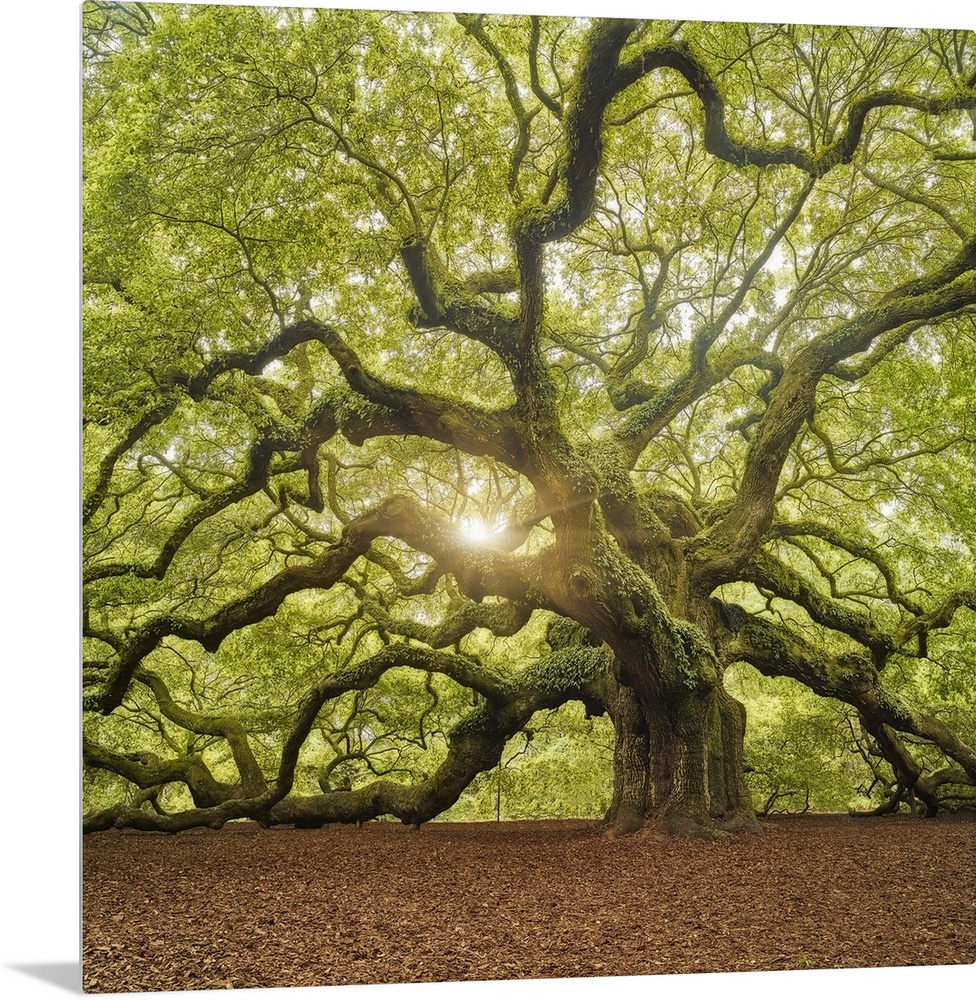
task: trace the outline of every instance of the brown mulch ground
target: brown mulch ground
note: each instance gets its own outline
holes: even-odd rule
[[[716,842],[665,839],[649,833],[621,839],[605,837],[593,821],[427,824],[419,831],[389,822],[306,831],[235,823],[219,831],[191,831],[175,836],[117,831],[86,836],[83,846],[83,969],[85,990],[96,992],[571,977],[690,972],[956,964],[976,961],[976,819],[946,816],[930,820],[805,815],[764,820],[764,833]]]

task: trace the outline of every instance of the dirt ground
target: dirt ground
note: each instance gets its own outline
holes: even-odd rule
[[[95,992],[484,980],[782,969],[968,964],[976,961],[976,818],[941,816],[934,820],[807,815],[766,819],[763,833],[714,842],[665,839],[646,832],[627,838],[607,838],[594,821],[431,823],[416,831],[390,822],[308,831],[234,823],[219,831],[191,831],[174,836],[118,831],[89,835],[83,843],[83,969],[85,990]]]

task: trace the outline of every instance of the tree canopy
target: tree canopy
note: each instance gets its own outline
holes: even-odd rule
[[[878,810],[906,803],[929,814],[975,801],[976,451],[976,35],[964,31],[87,2],[84,9],[84,759],[92,797],[85,825],[176,830],[240,818],[308,825],[388,816],[419,824],[448,810],[483,773],[583,736],[605,746],[606,820],[622,832],[653,819],[674,832],[711,834],[755,826],[749,770],[769,777],[801,744],[796,711],[750,719],[739,700],[758,673],[833,707]]]

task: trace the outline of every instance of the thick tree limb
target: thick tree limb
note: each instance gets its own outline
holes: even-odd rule
[[[135,678],[149,687],[163,715],[184,729],[197,734],[218,736],[225,740],[230,748],[240,776],[243,793],[248,797],[258,797],[267,790],[267,782],[252,752],[244,726],[237,719],[227,716],[214,716],[190,711],[177,704],[164,681],[157,673],[141,668],[134,674]]]
[[[849,636],[871,651],[876,665],[880,668],[888,654],[896,647],[894,639],[877,628],[869,615],[854,610],[823,594],[799,573],[767,552],[760,551],[744,570],[740,578],[801,607],[818,623]]]
[[[801,536],[821,539],[834,548],[847,553],[872,565],[884,581],[887,595],[891,602],[904,608],[914,615],[924,614],[921,607],[913,600],[903,594],[897,584],[895,570],[883,556],[878,547],[868,542],[851,540],[834,527],[810,521],[798,521],[790,523],[774,523],[770,531],[770,537],[790,539]]]
[[[929,115],[939,115],[958,110],[976,109],[976,93],[973,89],[940,96],[919,95],[900,90],[886,89],[855,99],[848,108],[846,128],[836,140],[815,154],[791,144],[773,145],[750,145],[735,138],[728,131],[725,119],[725,102],[711,73],[686,44],[678,42],[646,49],[638,56],[618,68],[613,85],[614,92],[619,92],[656,69],[667,68],[678,71],[692,88],[701,103],[705,114],[704,143],[709,153],[738,167],[754,166],[762,168],[779,165],[792,165],[814,178],[822,177],[837,166],[851,161],[860,143],[867,117],[871,111],[887,107],[910,108]]]
[[[835,656],[816,649],[796,632],[750,615],[725,651],[728,663],[738,660],[750,663],[767,676],[789,676],[799,681],[818,694],[848,703],[857,709],[866,727],[879,741],[889,761],[914,784],[921,772],[897,737],[897,731],[910,733],[932,742],[946,755],[962,766],[971,782],[976,784],[976,752],[937,719],[919,712],[887,691],[881,683],[876,668],[867,658],[854,654]]]
[[[316,337],[328,350],[351,388],[368,401],[384,408],[387,424],[397,426],[402,434],[416,434],[452,445],[469,454],[492,456],[514,468],[521,466],[521,446],[518,428],[509,411],[487,411],[436,394],[397,387],[383,381],[369,372],[354,350],[330,327],[313,320],[304,320],[298,326],[315,329]]]
[[[217,781],[198,754],[171,760],[161,760],[155,754],[143,753],[121,754],[101,746],[85,737],[82,750],[84,765],[121,775],[142,789],[152,788],[171,783],[181,783],[188,789],[195,804],[200,809],[213,808],[235,797],[239,790],[238,786]]]
[[[528,621],[533,611],[530,606],[513,602],[483,603],[467,601],[453,605],[444,619],[434,624],[426,624],[407,619],[397,619],[383,606],[363,595],[361,602],[362,609],[387,631],[425,644],[434,649],[441,649],[454,645],[476,628],[486,629],[496,636],[514,636]]]
[[[888,304],[871,309],[821,335],[799,352],[786,366],[750,446],[740,488],[726,516],[702,536],[695,575],[702,590],[709,592],[722,582],[732,581],[772,523],[777,482],[797,432],[813,411],[815,394],[820,378],[838,361],[867,349],[876,338],[902,325],[925,318],[933,320],[976,302],[976,238],[953,259],[936,272],[900,287],[896,298]]]
[[[149,814],[141,809],[121,806],[86,818],[86,832],[120,825],[174,832],[200,825],[219,826],[228,819],[249,816],[267,822],[317,826],[327,822],[359,822],[387,814],[418,825],[452,805],[478,772],[495,767],[507,742],[537,710],[558,705],[575,696],[597,704],[602,676],[610,660],[598,649],[558,650],[510,682],[493,677],[468,657],[400,644],[389,646],[360,663],[321,680],[306,695],[284,744],[275,787],[263,795],[240,797],[239,788],[204,780],[209,773],[198,759],[194,770],[187,761],[144,763],[86,744],[86,763],[121,775],[144,787],[193,780],[198,808],[170,815]],[[447,757],[429,779],[408,785],[381,779],[354,790],[329,792],[309,798],[286,798],[291,789],[299,755],[324,703],[345,693],[370,688],[390,669],[403,666],[442,674],[483,695],[487,702],[460,721],[450,733]],[[188,713],[185,721],[198,722],[195,713]]]
[[[564,173],[566,194],[558,203],[545,208],[537,207],[523,213],[516,222],[516,237],[540,245],[565,238],[592,212],[597,178],[603,154],[603,118],[607,105],[623,87],[617,78],[619,53],[640,22],[626,19],[604,19],[596,21],[588,36],[580,63],[572,102],[565,114],[566,157]]]

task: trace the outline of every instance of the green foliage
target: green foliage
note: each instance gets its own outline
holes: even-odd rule
[[[607,717],[586,718],[580,702],[568,702],[557,709],[536,713],[523,732],[508,742],[498,767],[484,773],[469,786],[458,802],[439,817],[445,821],[496,820],[559,818],[601,818],[608,808],[612,782],[613,729]]]
[[[815,697],[806,689],[787,678],[764,678],[746,665],[739,665],[733,675],[726,678],[729,690],[745,704],[748,719],[745,747],[747,781],[757,811],[761,813],[818,811],[845,812],[852,808],[863,808],[871,800],[856,793],[871,788],[873,776],[862,758],[852,747],[851,734],[859,725],[845,705]]]
[[[499,766],[479,773],[448,816],[601,815],[611,788],[610,721],[583,719],[576,698],[597,709],[611,669],[634,682],[646,723],[675,681],[703,696],[722,682],[747,704],[746,758],[757,805],[846,809],[862,789],[877,801],[892,772],[858,729],[853,664],[872,662],[880,680],[869,693],[925,772],[971,764],[966,751],[912,731],[921,705],[969,747],[976,740],[972,635],[976,437],[971,375],[976,365],[972,160],[962,156],[976,105],[973,34],[778,25],[640,22],[215,5],[87,4],[84,13],[84,284],[85,706],[85,733],[106,757],[85,779],[93,809],[128,796],[145,814],[186,810],[190,786],[227,801],[243,779],[239,725],[258,771],[271,784],[294,748],[294,792],[365,787],[380,776],[412,788],[454,765],[476,771],[508,736]],[[707,610],[715,589],[744,608],[750,628],[721,631]],[[750,655],[786,678],[758,679],[742,664]],[[853,704],[817,698],[796,679]],[[150,670],[172,699],[140,679]]]

